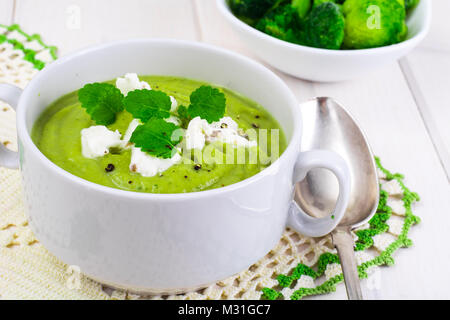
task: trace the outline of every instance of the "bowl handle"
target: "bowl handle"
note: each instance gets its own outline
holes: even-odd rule
[[[18,102],[21,95],[22,91],[19,87],[13,85],[7,84],[0,84],[0,100],[4,101],[10,105],[15,109],[17,108]],[[19,156],[18,152],[12,151],[3,146],[3,144],[0,144],[0,166],[8,168],[15,169],[19,168]]]
[[[314,237],[318,237],[323,236],[331,232],[339,223],[342,219],[347,208],[350,196],[351,176],[348,166],[344,159],[335,152],[324,150],[311,150],[300,154],[294,169],[294,183],[302,181],[310,170],[314,168],[323,168],[328,169],[334,173],[337,178],[339,185],[339,194],[334,211],[328,217],[320,218],[314,218],[309,215],[294,201],[290,204],[288,219],[288,226],[300,233],[307,236]]]

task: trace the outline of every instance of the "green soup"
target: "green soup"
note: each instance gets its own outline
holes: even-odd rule
[[[77,90],[62,97],[50,105],[39,118],[32,129],[32,139],[45,156],[61,168],[79,177],[101,185],[131,191],[155,193],[179,193],[200,191],[222,187],[241,181],[258,173],[269,165],[259,159],[256,164],[202,163],[200,167],[193,162],[184,161],[171,167],[158,176],[146,177],[131,171],[129,167],[131,155],[131,150],[125,150],[118,152],[113,151],[105,156],[93,159],[83,157],[81,147],[81,130],[96,125],[78,102]],[[278,149],[280,154],[284,151],[286,144],[284,135],[277,122],[269,113],[256,103],[225,88],[219,88],[226,96],[226,114],[238,123],[239,127],[245,130],[253,128],[257,131],[264,129],[279,129]],[[140,80],[148,82],[153,89],[162,91],[176,99],[179,105],[189,105],[189,97],[192,92],[205,83],[182,78],[157,76],[139,76]],[[122,110],[114,124],[107,126],[111,130],[118,130],[123,135],[133,117],[127,112]],[[105,169],[112,163],[115,169],[111,171]]]

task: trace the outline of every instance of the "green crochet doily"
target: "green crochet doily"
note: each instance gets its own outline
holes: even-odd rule
[[[316,279],[322,276],[329,264],[340,263],[337,254],[325,253],[320,256],[317,266],[317,271],[301,263],[291,271],[289,275],[280,274],[277,278],[278,286],[274,288],[263,288],[262,299],[272,300],[289,298],[293,300],[298,300],[307,296],[323,294],[332,292],[336,290],[336,285],[343,281],[343,277],[342,273],[313,288],[301,288],[297,290],[289,297],[284,297],[280,290],[284,288],[292,286],[293,282],[300,279],[301,276],[305,275]],[[379,158],[376,156],[376,163],[380,171],[386,175],[386,180],[397,180],[403,191],[403,195],[402,199],[405,209],[405,216],[401,234],[383,251],[373,259],[358,266],[358,271],[360,279],[367,278],[367,272],[368,267],[385,265],[390,266],[394,264],[393,253],[400,248],[405,247],[410,247],[413,241],[407,237],[411,226],[420,222],[420,218],[414,215],[411,208],[412,204],[420,199],[418,194],[409,190],[404,184],[404,175],[397,173],[392,173],[382,166]],[[372,247],[374,243],[373,237],[388,231],[389,227],[387,223],[392,214],[392,208],[387,205],[388,193],[380,186],[380,199],[377,211],[374,216],[369,222],[369,228],[361,230],[355,232],[358,238],[355,244],[355,251],[361,251]]]
[[[22,51],[24,55],[23,59],[33,64],[36,69],[40,70],[47,64],[43,61],[38,60],[35,56],[37,52],[34,50],[25,48],[22,42],[15,39],[9,39],[5,34],[0,34],[0,44],[7,42],[13,45],[14,49]],[[0,27],[6,29],[10,32],[12,31],[16,31],[25,37],[27,41],[31,41],[35,40],[44,48],[49,50],[51,56],[55,59],[57,58],[56,54],[57,48],[54,46],[47,46],[42,40],[40,35],[38,34],[29,35],[22,30],[19,25],[15,24],[9,26],[1,24],[0,23]]]

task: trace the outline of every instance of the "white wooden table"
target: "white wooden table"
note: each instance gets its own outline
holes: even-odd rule
[[[366,291],[366,295],[373,298],[393,299],[434,298],[450,298],[450,293],[447,287],[450,283],[450,251],[447,244],[450,224],[450,30],[446,16],[450,10],[450,0],[433,0],[434,12],[432,29],[428,37],[415,51],[405,58],[354,81],[331,84],[314,83],[300,80],[277,72],[291,88],[300,102],[319,95],[335,97],[351,111],[366,132],[376,155],[380,156],[386,168],[406,174],[406,184],[419,193],[422,199],[415,209],[415,213],[422,218],[422,223],[412,229],[411,236],[414,244],[410,249],[397,251],[395,266],[382,269],[380,290],[375,294]],[[107,41],[140,37],[165,37],[206,42],[233,50],[257,59],[234,34],[215,8],[215,1],[211,0],[0,0],[0,24],[18,23],[27,33],[41,33],[45,42],[58,46],[60,57],[85,46]],[[345,291],[342,285],[336,293],[319,298],[345,299]]]

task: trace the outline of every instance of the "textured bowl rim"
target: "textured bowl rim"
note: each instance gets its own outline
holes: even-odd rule
[[[283,46],[301,52],[306,52],[331,56],[362,56],[362,55],[386,53],[399,50],[403,48],[411,47],[415,46],[424,39],[430,29],[432,12],[432,7],[431,0],[421,0],[423,7],[424,5],[425,16],[422,27],[418,33],[412,37],[399,43],[381,47],[365,49],[349,49],[337,50],[317,48],[291,43],[266,34],[265,33],[254,28],[242,21],[233,14],[227,4],[228,0],[216,0],[217,7],[222,14],[229,22],[243,31],[251,34],[256,37],[262,38],[267,41],[271,42],[276,46]]]

